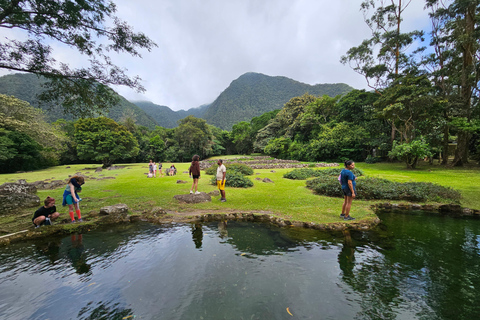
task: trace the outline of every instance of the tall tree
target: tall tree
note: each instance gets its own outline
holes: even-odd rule
[[[138,77],[131,77],[126,74],[125,70],[113,64],[109,55],[113,52],[120,53],[124,52],[140,58],[140,49],[151,50],[156,44],[142,33],[135,33],[130,26],[115,15],[116,7],[111,0],[11,0],[9,1],[0,1],[0,28],[4,30],[9,29],[17,29],[24,33],[25,40],[16,40],[3,37],[0,41],[0,68],[8,70],[32,73],[46,77],[49,81],[45,85],[47,89],[40,97],[46,102],[57,102],[63,105],[65,111],[76,116],[88,116],[116,104],[119,99],[107,85],[123,85],[143,91]],[[53,56],[53,44],[68,47],[87,57],[90,66],[77,68],[70,67],[66,61],[57,61]]]
[[[452,0],[446,3],[438,0],[427,0],[427,5],[433,10],[431,15],[433,23],[438,25],[432,34],[437,55],[437,59],[433,61],[438,63],[436,73],[433,73],[433,77],[440,88],[446,112],[445,113],[446,125],[451,125],[457,136],[457,144],[453,165],[460,166],[468,161],[468,145],[473,121],[478,118],[479,100],[480,62],[480,0]],[[444,132],[444,149],[446,149],[446,142],[448,131],[445,127]]]
[[[423,37],[423,32],[415,30],[403,34],[401,29],[404,13],[412,1],[408,1],[402,0],[368,0],[361,3],[361,6],[366,24],[371,29],[372,37],[363,41],[361,45],[352,48],[347,51],[347,54],[341,57],[341,63],[350,65],[354,71],[364,76],[367,82],[367,85],[381,95],[383,89],[387,87],[403,72],[411,68],[412,61],[412,57],[407,54],[407,51],[414,41]],[[396,129],[392,121],[391,136],[392,143],[394,141]],[[370,17],[368,16],[371,9],[375,10]]]

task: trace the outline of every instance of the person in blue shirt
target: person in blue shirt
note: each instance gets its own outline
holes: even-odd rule
[[[344,162],[346,168],[342,170],[340,174],[340,182],[342,187],[342,191],[344,195],[344,202],[342,208],[342,212],[340,216],[344,218],[344,220],[352,220],[356,219],[350,216],[350,211],[352,203],[353,198],[355,198],[356,194],[356,178],[352,171],[355,167],[355,163],[351,160],[348,160]]]

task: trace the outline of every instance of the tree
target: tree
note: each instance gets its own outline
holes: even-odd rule
[[[75,137],[77,145],[77,149],[78,157],[82,160],[95,161],[102,162],[104,169],[120,159],[125,159],[135,157],[139,151],[137,140],[133,137],[132,133],[128,131],[126,127],[120,125],[111,119],[103,117],[93,118],[79,119],[75,124]]]
[[[431,156],[430,147],[423,139],[417,139],[410,142],[401,143],[397,143],[395,140],[392,150],[389,152],[389,156],[393,158],[397,158],[406,162],[407,168],[415,169],[419,159],[427,156]]]
[[[412,1],[392,0],[368,0],[361,3],[361,10],[363,11],[365,21],[372,33],[372,37],[363,41],[361,45],[352,48],[348,50],[346,55],[341,57],[341,63],[350,65],[354,71],[364,76],[367,82],[367,85],[381,95],[383,89],[389,86],[402,72],[407,71],[412,68],[413,58],[407,54],[407,50],[413,43],[417,39],[423,40],[423,32],[415,30],[407,33],[402,33],[401,28],[404,12]],[[391,137],[391,141],[395,140],[395,129],[392,122]],[[370,9],[375,9],[371,17],[367,17]]]
[[[247,122],[243,121],[235,124],[232,128],[231,134],[233,143],[235,144],[236,154],[250,154],[253,149],[253,141],[251,135],[251,129],[252,131],[251,125]]]
[[[175,130],[175,138],[180,149],[179,150],[182,160],[187,159],[191,159],[193,155],[198,154],[203,159],[212,152],[213,140],[213,136],[209,127],[205,120],[197,118],[191,115],[190,115],[185,118],[178,121],[179,125]]]
[[[39,168],[46,165],[53,165],[57,164],[61,153],[65,148],[64,144],[65,138],[61,132],[44,120],[44,115],[42,111],[32,107],[26,102],[11,96],[0,94],[0,128],[5,129],[4,134],[4,140],[8,137],[13,137],[22,141],[28,141],[28,144],[35,145],[34,149],[38,151],[29,167]],[[28,151],[28,148],[20,148],[18,152]],[[31,139],[36,143],[30,142]],[[38,161],[39,165],[34,164]]]
[[[109,56],[111,52],[126,53],[140,58],[140,49],[151,50],[156,44],[142,33],[135,33],[129,25],[115,16],[116,6],[111,0],[77,0],[73,1],[49,0],[14,0],[16,1],[0,1],[0,28],[21,30],[25,34],[26,40],[12,40],[4,37],[0,43],[0,68],[8,70],[32,73],[49,79],[45,86],[47,90],[39,96],[46,103],[57,102],[64,107],[64,111],[82,117],[91,115],[98,111],[104,110],[118,102],[118,98],[108,85],[124,85],[143,92],[139,77],[128,77],[124,70],[113,64]],[[53,44],[72,48],[89,59],[89,67],[71,68],[66,62],[58,61],[53,58]]]

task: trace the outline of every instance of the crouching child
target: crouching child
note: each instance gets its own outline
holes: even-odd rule
[[[34,214],[32,221],[35,227],[37,228],[41,226],[42,225],[51,225],[52,221],[56,220],[59,216],[60,214],[57,212],[55,204],[55,199],[50,197],[47,197],[44,201],[44,206],[40,207]]]

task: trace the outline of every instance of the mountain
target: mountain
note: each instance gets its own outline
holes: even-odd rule
[[[284,77],[278,76],[274,77],[256,73],[246,73],[231,83],[208,108],[204,113],[203,117],[208,123],[220,128],[227,130],[231,130],[233,124],[242,121],[249,121],[254,117],[259,116],[269,111],[282,108],[291,98],[308,93],[316,96],[327,95],[332,97],[345,94],[354,89],[346,84],[341,83],[335,84],[325,84],[309,85]]]
[[[193,108],[186,111],[185,110],[173,111],[169,107],[155,104],[151,102],[147,101],[132,101],[134,104],[144,111],[149,115],[157,122],[159,126],[167,128],[174,128],[178,125],[177,121],[186,117],[189,115],[192,115],[198,118],[202,118],[204,113],[209,106],[210,105],[203,105],[197,108]]]
[[[32,106],[44,109],[47,121],[53,122],[61,118],[68,120],[74,120],[72,116],[64,114],[62,108],[56,105],[46,106],[40,106],[36,96],[43,91],[42,85],[45,81],[45,79],[32,74],[13,74],[0,77],[0,93],[14,96],[19,99],[29,102]],[[138,107],[121,96],[119,96],[120,100],[118,104],[110,109],[106,116],[116,121],[121,121],[124,116],[131,116],[135,119],[137,124],[153,129],[157,124],[154,119]]]

